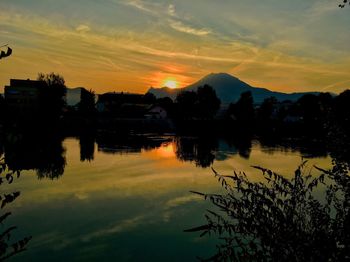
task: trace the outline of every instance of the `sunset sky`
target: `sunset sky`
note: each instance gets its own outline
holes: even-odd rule
[[[68,87],[82,86],[100,93],[111,91],[125,91],[143,93],[151,86],[159,87],[175,81],[179,87],[185,86],[212,72],[227,72],[252,85],[285,92],[310,91],[321,91],[340,92],[350,87],[350,75],[348,71],[350,66],[350,8],[339,9],[337,0],[174,0],[0,0],[0,45],[9,44],[13,49],[13,55],[8,58],[0,60],[0,93],[11,78],[35,79],[38,72],[55,72],[64,76]]]

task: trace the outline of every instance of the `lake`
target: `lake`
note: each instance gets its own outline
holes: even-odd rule
[[[97,139],[88,136],[54,141],[28,141],[15,147],[5,144],[4,151],[8,164],[23,169],[20,178],[16,179],[13,184],[4,186],[3,190],[21,191],[20,197],[4,209],[12,211],[13,215],[6,220],[6,225],[16,225],[15,239],[30,235],[32,238],[28,245],[28,250],[13,257],[11,261],[196,261],[196,257],[208,257],[214,253],[217,240],[213,237],[200,238],[198,233],[185,233],[184,230],[205,223],[204,213],[211,205],[189,191],[190,190],[209,193],[220,192],[221,188],[213,174],[212,167],[221,174],[227,175],[232,174],[233,170],[246,172],[252,180],[262,180],[260,172],[250,166],[256,165],[268,168],[288,177],[292,176],[293,172],[303,159],[309,160],[307,170],[311,170],[313,165],[325,168],[330,167],[331,159],[327,154],[305,148],[301,146],[268,144],[253,140],[246,141],[237,139],[232,143],[222,139],[213,139],[193,137],[157,136],[146,135],[131,138]]]

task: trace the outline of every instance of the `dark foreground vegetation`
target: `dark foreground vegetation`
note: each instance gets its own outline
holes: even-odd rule
[[[217,246],[217,252],[214,256],[201,260],[206,261],[350,261],[350,194],[349,121],[350,113],[349,100],[350,92],[346,91],[336,97],[324,94],[304,97],[291,106],[291,111],[300,114],[302,118],[298,122],[289,124],[285,123],[281,126],[278,120],[267,117],[265,112],[270,112],[275,100],[266,101],[256,112],[260,117],[259,121],[270,124],[259,129],[260,134],[273,133],[282,128],[281,134],[305,138],[327,146],[333,161],[333,167],[327,171],[316,166],[310,169],[305,168],[307,163],[303,162],[297,169],[291,179],[286,178],[285,174],[277,174],[271,170],[262,167],[254,166],[261,171],[263,182],[256,182],[243,172],[235,172],[231,175],[222,175],[213,170],[215,176],[222,187],[222,193],[214,194],[207,194],[199,192],[194,192],[212,203],[213,208],[207,211],[205,216],[207,223],[187,230],[187,232],[200,232],[201,236],[208,235],[214,235],[219,238],[220,242]],[[233,112],[239,107],[243,108],[242,103],[231,107]],[[249,96],[245,95],[246,104],[251,104]],[[253,111],[245,110],[250,113],[253,120]]]
[[[187,230],[187,232],[200,232],[201,236],[208,235],[214,235],[218,237],[220,242],[217,246],[217,253],[213,256],[202,261],[349,261],[350,257],[350,180],[349,171],[350,163],[336,157],[333,160],[333,168],[328,171],[315,166],[310,174],[305,167],[307,163],[303,162],[297,169],[291,179],[267,169],[256,166],[261,172],[264,182],[253,182],[245,173],[235,172],[231,175],[221,175],[213,170],[215,176],[223,189],[223,193],[215,194],[208,194],[193,191],[212,203],[213,208],[207,211],[205,216],[207,223],[203,225]],[[338,143],[339,148],[343,147]]]
[[[10,211],[6,210],[8,206],[20,196],[20,192],[16,191],[6,190],[14,181],[20,177],[20,170],[13,170],[9,169],[3,158],[0,158],[0,187],[1,191],[0,200],[0,207],[1,211],[0,216],[0,254],[0,261],[4,261],[17,254],[26,250],[26,247],[31,238],[30,236],[27,236],[22,239],[13,239],[12,235],[15,230],[17,230],[17,226],[5,226],[4,222],[13,214]]]

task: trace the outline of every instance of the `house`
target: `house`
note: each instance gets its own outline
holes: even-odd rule
[[[76,88],[67,88],[66,95],[66,103],[68,107],[77,108],[77,105],[80,103],[81,99],[81,95],[83,91],[84,88],[82,87],[78,87]]]
[[[117,93],[107,93],[98,95],[98,100],[96,106],[97,111],[100,113],[108,113],[116,116],[123,117],[142,118],[147,111],[151,105],[148,102],[144,95],[140,94],[126,93],[120,92],[122,93]]]
[[[66,90],[66,100],[67,110],[70,111],[78,111],[79,109],[83,111],[94,111],[95,107],[95,95],[93,91],[88,91],[86,88],[82,87],[78,87],[76,88],[72,88],[74,89],[68,88]]]
[[[144,116],[147,119],[167,119],[168,115],[166,110],[163,107],[159,106],[154,106],[150,108]]]
[[[10,79],[10,86],[5,86],[5,92],[4,94],[6,106],[8,112],[15,113],[23,114],[27,115],[32,113],[36,113],[39,108],[39,104],[41,91],[45,86],[45,82],[41,81],[34,80],[30,80]]]

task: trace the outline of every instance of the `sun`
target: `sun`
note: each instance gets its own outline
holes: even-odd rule
[[[178,81],[174,78],[166,78],[163,82],[163,86],[173,89],[178,88]]]

